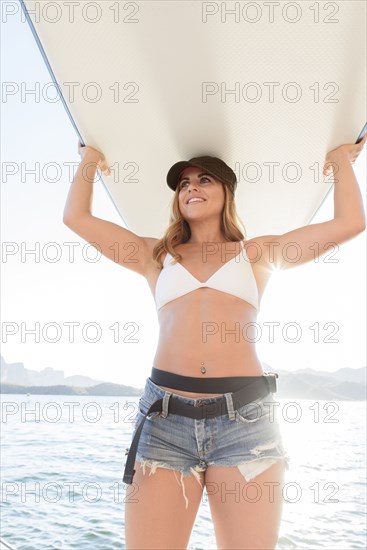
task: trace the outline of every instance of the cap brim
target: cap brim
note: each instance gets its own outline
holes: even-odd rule
[[[179,176],[182,171],[187,168],[190,167],[194,166],[193,164],[188,161],[180,161],[176,163],[170,168],[170,169],[167,174],[167,179],[166,177],[167,185],[174,191],[175,191],[177,186]]]

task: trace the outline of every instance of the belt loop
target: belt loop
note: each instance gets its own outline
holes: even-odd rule
[[[275,393],[277,390],[277,386],[276,379],[278,376],[278,374],[276,373],[267,373],[264,375],[267,383],[268,392]]]
[[[271,386],[270,379],[271,381],[270,375],[266,373],[264,376],[264,379],[266,383],[268,393],[269,393],[273,390],[271,390]]]
[[[168,414],[169,400],[172,394],[171,392],[165,391],[165,393],[163,399],[162,408],[162,412],[159,414],[164,418],[166,418]]]
[[[236,416],[235,414],[233,401],[231,392],[224,394],[226,399],[227,407],[229,416],[229,420],[235,420]]]

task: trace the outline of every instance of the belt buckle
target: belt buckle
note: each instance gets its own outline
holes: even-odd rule
[[[199,399],[195,402],[195,407],[202,407],[201,411],[201,417],[202,419],[206,418],[210,416],[215,416],[213,413],[215,412],[217,407],[216,403],[203,403],[203,400]]]

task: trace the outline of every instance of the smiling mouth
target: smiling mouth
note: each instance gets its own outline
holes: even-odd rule
[[[186,205],[197,204],[205,202],[205,200],[203,199],[193,199],[195,200],[188,201],[186,204]]]

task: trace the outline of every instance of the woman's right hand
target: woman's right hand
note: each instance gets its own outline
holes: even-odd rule
[[[90,146],[83,146],[79,139],[78,144],[78,152],[82,160],[87,152],[88,152],[93,161],[97,163],[97,167],[107,176],[111,175],[111,171],[107,164],[105,157],[101,152],[94,148]]]
[[[343,144],[336,148],[328,152],[326,156],[323,171],[323,175],[328,176],[334,170],[334,166],[338,164],[336,162],[338,159],[338,154],[343,156],[348,159],[351,164],[354,164],[360,153],[362,152],[363,148],[367,141],[367,132],[359,143]]]

